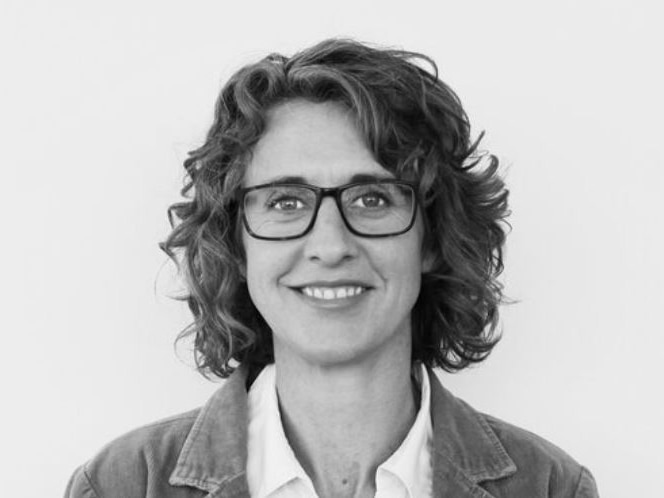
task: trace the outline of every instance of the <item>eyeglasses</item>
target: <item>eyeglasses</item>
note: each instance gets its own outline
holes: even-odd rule
[[[335,188],[323,188],[306,184],[280,183],[265,184],[242,189],[241,194],[242,217],[245,227],[250,235],[256,238],[266,240],[289,240],[305,236],[314,226],[320,206],[324,197],[333,197],[345,224],[351,233],[365,237],[385,237],[397,235],[407,232],[413,226],[417,211],[417,199],[414,184],[396,179],[386,179],[367,182],[346,184]]]

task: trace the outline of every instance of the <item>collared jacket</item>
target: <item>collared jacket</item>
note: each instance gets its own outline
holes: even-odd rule
[[[202,408],[137,429],[108,444],[90,461],[76,470],[66,489],[65,498],[250,498],[246,477],[247,443],[247,370],[241,366]],[[536,435],[479,412],[444,389],[433,372],[429,371],[431,386],[431,410],[433,430],[433,496],[437,498],[538,498],[543,497],[586,498],[598,496],[594,481],[590,473],[560,449]]]

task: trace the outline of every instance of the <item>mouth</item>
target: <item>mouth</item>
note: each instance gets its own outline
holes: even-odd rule
[[[329,301],[352,298],[361,295],[370,289],[364,286],[345,286],[305,286],[298,289],[301,293],[310,298]]]
[[[300,285],[289,287],[308,301],[321,304],[334,304],[351,303],[362,297],[369,291],[374,288],[362,281],[346,280],[344,281],[338,280],[336,281],[326,281],[310,282]]]

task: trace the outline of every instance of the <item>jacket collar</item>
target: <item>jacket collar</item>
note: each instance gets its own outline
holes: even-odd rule
[[[247,442],[248,400],[246,383],[249,370],[244,366],[239,366],[236,370],[213,395],[200,411],[185,441],[174,470],[170,476],[169,483],[175,486],[192,486],[208,492],[208,498],[250,497],[245,475],[247,456]]]
[[[467,404],[454,396],[442,386],[433,371],[429,370],[431,389],[431,409],[434,438],[433,459],[433,484],[434,496],[454,496],[464,497],[469,496],[490,498],[490,494],[477,485],[482,482],[499,479],[514,474],[517,468],[500,441],[483,416]]]
[[[247,458],[247,367],[241,366],[210,399],[199,413],[187,437],[169,481],[173,486],[192,486],[208,492],[208,498],[230,498],[249,497],[245,471]],[[482,416],[463,401],[455,397],[442,386],[434,373],[429,369],[431,392],[431,408],[433,431],[433,488],[435,497],[451,496],[460,497],[490,498],[492,496],[477,485],[482,482],[505,477],[516,473],[516,466],[493,431]]]

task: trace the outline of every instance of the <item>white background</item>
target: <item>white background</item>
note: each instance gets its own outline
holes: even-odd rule
[[[235,69],[272,51],[290,53],[329,36],[342,35],[427,53],[438,62],[442,78],[459,93],[477,133],[487,130],[484,147],[500,156],[511,192],[513,231],[507,243],[506,294],[520,302],[503,309],[504,341],[483,366],[455,376],[443,375],[444,383],[478,408],[544,435],[594,471],[603,497],[649,497],[661,492],[662,454],[663,298],[662,231],[663,130],[662,9],[657,1],[601,1],[401,2],[393,4],[361,2],[230,2],[3,1],[0,7],[1,272],[2,492],[3,496],[61,496],[70,473],[109,440],[134,427],[200,405],[216,387],[192,371],[186,349],[177,359],[172,341],[190,319],[185,305],[168,298],[179,289],[173,270],[156,246],[169,232],[164,210],[178,198],[186,152],[199,145],[211,121],[213,104],[222,83]]]

